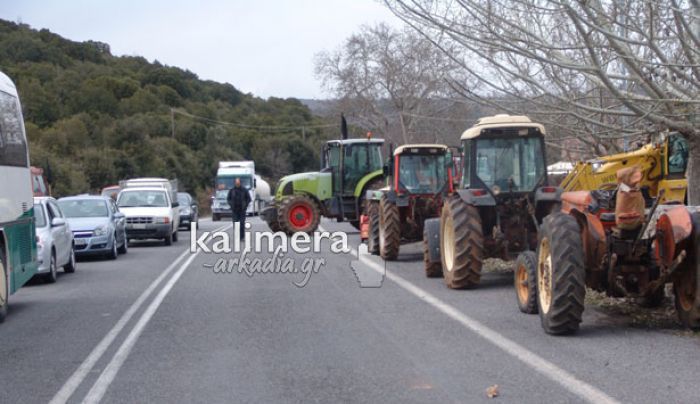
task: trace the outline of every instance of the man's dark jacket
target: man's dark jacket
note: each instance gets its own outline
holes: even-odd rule
[[[247,189],[241,186],[242,187],[235,187],[229,190],[227,197],[227,201],[233,213],[234,212],[239,212],[237,213],[245,212],[251,200],[250,195]]]

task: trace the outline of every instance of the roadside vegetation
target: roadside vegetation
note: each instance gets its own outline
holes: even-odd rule
[[[230,84],[201,80],[194,73],[140,57],[112,55],[108,44],[93,41],[77,42],[67,40],[45,29],[35,30],[26,25],[0,20],[0,68],[16,82],[23,104],[32,164],[48,169],[55,196],[89,192],[130,177],[155,176],[178,178],[186,190],[198,193],[204,200],[205,190],[213,181],[218,161],[254,159],[259,173],[272,180],[290,172],[301,172],[317,168],[318,144],[327,137],[334,136],[338,129],[315,119],[308,108],[295,99],[272,98],[265,100],[241,92]]]

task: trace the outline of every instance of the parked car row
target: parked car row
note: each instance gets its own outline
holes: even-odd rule
[[[38,251],[38,267],[37,276],[41,276],[47,283],[54,283],[57,279],[57,273],[60,267],[68,274],[76,271],[76,257],[87,256],[100,256],[106,259],[117,259],[120,254],[127,254],[131,240],[156,239],[164,239],[166,246],[178,240],[177,231],[199,221],[198,203],[191,195],[185,192],[173,193],[168,189],[154,185],[150,178],[148,183],[128,186],[116,190],[112,188],[111,193],[100,196],[90,195],[79,195],[56,199],[52,197],[34,197],[34,210]],[[113,192],[118,192],[117,196],[113,198]]]

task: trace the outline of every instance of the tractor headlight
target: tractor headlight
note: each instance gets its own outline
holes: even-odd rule
[[[494,195],[495,196],[499,195],[501,191],[501,189],[498,185],[494,185],[492,188],[492,191]]]

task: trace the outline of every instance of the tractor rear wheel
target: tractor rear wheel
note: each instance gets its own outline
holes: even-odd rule
[[[4,245],[0,244],[0,323],[4,322],[7,315],[8,306],[9,290],[9,286],[7,282],[8,278],[6,270],[7,270],[7,264],[4,251]]]
[[[555,213],[546,217],[540,229],[540,238],[538,246],[537,283],[538,308],[543,329],[548,333],[557,335],[573,333],[578,330],[584,308],[585,288],[585,278],[584,255],[581,231],[574,217],[563,213]]]
[[[276,218],[274,218],[268,222],[267,223],[269,227],[272,232],[278,232],[282,230],[278,219]]]
[[[444,282],[450,288],[456,289],[473,288],[479,284],[481,274],[483,251],[483,238],[481,218],[477,208],[464,202],[458,195],[449,199],[444,205],[442,211],[440,229],[440,248]]]
[[[686,258],[687,263],[682,270],[674,279],[673,284],[675,305],[680,322],[686,327],[695,330],[700,329],[700,225],[700,214],[695,213],[691,215],[693,225],[689,248],[690,257]]]
[[[537,303],[537,255],[532,251],[527,251],[518,255],[515,265],[514,278],[514,283],[518,306],[521,312],[528,314],[537,314],[538,310]]]
[[[401,238],[400,219],[399,209],[394,202],[389,201],[386,197],[382,197],[380,204],[379,234],[380,254],[384,260],[395,260],[398,256]]]
[[[282,230],[289,234],[297,232],[302,232],[311,233],[317,229],[320,221],[320,211],[315,201],[306,195],[292,195],[282,199],[278,212],[278,221]]]
[[[429,219],[424,222],[423,237],[423,254],[424,266],[426,277],[432,278],[435,277],[442,277],[443,275],[441,262],[433,262],[430,258],[430,242],[431,238],[439,238],[439,219]],[[439,239],[436,243],[439,244]]]
[[[380,218],[379,205],[377,202],[368,202],[367,213],[369,217],[368,251],[371,255],[378,255],[380,250],[379,225]]]

